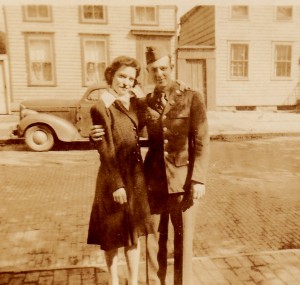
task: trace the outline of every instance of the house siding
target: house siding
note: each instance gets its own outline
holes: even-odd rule
[[[194,8],[194,11],[191,10],[192,16],[187,15],[181,19],[181,29],[179,41],[179,46],[190,45],[215,45],[215,23],[214,10],[214,6],[199,6]]]
[[[251,106],[292,105],[296,103],[295,89],[297,84],[300,80],[299,71],[300,45],[300,6],[293,6],[293,20],[290,22],[279,22],[275,21],[275,6],[250,6],[249,13],[249,20],[241,20],[239,21],[230,19],[230,6],[216,6],[216,83],[217,81],[216,92],[217,96],[216,101],[217,106]],[[241,42],[249,43],[249,78],[246,80],[230,80],[228,70],[230,53],[229,46],[230,42]],[[288,42],[292,44],[292,65],[291,78],[286,80],[277,80],[272,77],[273,67],[273,42]]]
[[[88,24],[79,22],[79,6],[75,5],[62,6],[64,5],[51,6],[52,12],[52,22],[44,23],[39,23],[23,22],[23,13],[22,6],[15,5],[4,7],[8,40],[10,64],[10,73],[12,85],[12,94],[13,108],[18,108],[18,104],[23,100],[28,99],[47,99],[52,98],[79,99],[86,89],[82,81],[82,61],[81,36],[88,35],[102,35],[108,39],[108,62],[117,56],[124,55],[136,57],[136,36],[131,33],[131,29],[137,28],[131,25],[131,6],[107,6],[107,23],[103,24]],[[54,43],[56,85],[52,87],[28,87],[26,53],[25,42],[25,33],[32,33],[34,32],[53,33]],[[158,8],[159,26],[155,27],[145,26],[139,26],[138,29],[149,30],[168,30],[176,31],[176,6],[163,6]],[[174,53],[176,36],[170,37],[172,53]]]

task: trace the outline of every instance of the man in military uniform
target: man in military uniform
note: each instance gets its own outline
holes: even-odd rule
[[[171,59],[167,51],[162,48],[149,47],[146,53],[147,69],[155,84],[155,90],[146,96],[146,105],[144,117],[146,121],[149,141],[149,148],[144,162],[146,179],[148,186],[148,197],[155,226],[157,230],[155,234],[147,236],[147,263],[148,283],[164,285],[165,281],[167,262],[168,223],[170,219],[174,229],[174,285],[194,285],[192,278],[192,253],[195,218],[199,198],[205,194],[205,187],[209,147],[209,138],[206,111],[204,99],[198,92],[192,90],[181,83],[176,82],[171,79],[172,69]]]
[[[146,53],[147,69],[155,84],[155,90],[140,101],[141,105],[139,117],[141,125],[145,124],[147,128],[149,141],[149,149],[146,155],[144,166],[146,179],[148,186],[148,198],[156,232],[147,236],[147,281],[149,285],[166,285],[168,225],[170,220],[174,229],[174,285],[196,285],[193,281],[192,258],[194,227],[198,201],[205,193],[206,174],[208,163],[209,139],[207,119],[204,98],[197,92],[187,87],[182,83],[176,82],[171,79],[173,65],[169,54],[164,48],[149,47]],[[97,129],[91,131],[91,138],[97,139]]]

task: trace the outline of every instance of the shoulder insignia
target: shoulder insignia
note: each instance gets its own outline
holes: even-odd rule
[[[183,92],[183,91],[190,90],[192,89],[183,82],[179,80],[176,80],[176,82],[179,86],[179,90]]]

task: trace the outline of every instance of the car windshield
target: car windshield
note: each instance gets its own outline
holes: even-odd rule
[[[88,95],[86,98],[87,101],[98,101],[100,98],[101,91],[104,91],[100,89],[95,89],[97,90],[92,90]]]

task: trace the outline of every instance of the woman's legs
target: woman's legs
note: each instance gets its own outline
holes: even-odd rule
[[[137,245],[129,247],[125,247],[124,251],[127,263],[128,271],[128,285],[138,285],[138,270],[139,266],[140,248],[140,242],[139,239]]]
[[[107,251],[105,251],[105,256],[106,262],[108,269],[110,277],[109,278],[109,285],[119,285],[118,274],[118,248]]]

